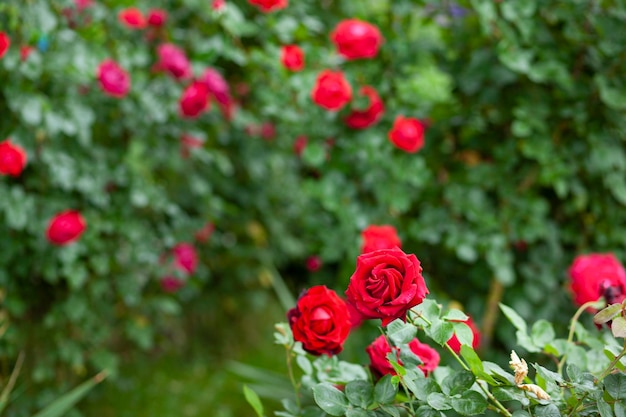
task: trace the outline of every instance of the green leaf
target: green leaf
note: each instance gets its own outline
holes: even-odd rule
[[[621,303],[617,303],[609,306],[600,311],[594,315],[593,319],[594,323],[599,324],[603,324],[614,319],[621,311],[622,307]]]
[[[495,387],[492,393],[497,400],[503,402],[515,401],[520,403],[524,408],[530,404],[530,400],[523,391],[516,387]]]
[[[383,412],[387,414],[392,417],[401,417],[400,412],[398,408],[393,406],[382,406],[378,409]]]
[[[397,391],[397,382],[395,385],[392,381],[392,375],[384,375],[376,384],[374,390],[374,399],[377,403],[382,404],[388,404],[392,403],[396,395]]]
[[[527,411],[523,410],[516,410],[512,415],[512,417],[531,417],[530,415]]]
[[[313,387],[314,399],[318,406],[327,413],[333,416],[343,416],[349,407],[349,402],[345,395],[331,384],[326,382],[324,383],[319,383]]]
[[[431,299],[425,299],[422,303],[412,309],[412,312],[416,313],[418,316],[422,316],[431,323],[438,320],[441,310],[441,306],[435,301]]]
[[[524,333],[527,333],[527,325],[525,321],[516,311],[509,307],[501,303],[499,305],[501,309],[505,316],[506,316],[516,329]]]
[[[531,339],[535,345],[542,348],[555,339],[556,335],[553,327],[551,323],[543,319],[541,319],[533,324],[531,331]]]
[[[621,402],[618,401],[614,403],[614,412],[616,417],[626,417],[626,411],[624,407]]]
[[[610,374],[605,378],[603,382],[606,390],[613,399],[626,399],[626,375],[619,373]]]
[[[417,328],[413,325],[409,323],[405,323],[402,319],[397,319],[387,325],[387,335],[394,345],[398,346],[403,344],[407,344],[415,338],[417,332]]]
[[[442,346],[451,338],[454,333],[454,328],[451,322],[444,321],[438,321],[426,330],[427,334],[437,343]]]
[[[537,417],[561,417],[559,410],[556,405],[552,404],[551,404],[543,406],[544,405],[537,405],[534,410],[534,416]]]
[[[67,393],[58,398],[41,411],[31,417],[62,417],[79,401],[90,391],[107,377],[108,373],[107,371],[102,371],[90,379],[84,382]]]
[[[481,360],[476,353],[472,347],[466,345],[462,345],[460,353],[462,357],[467,363],[472,371],[472,372],[476,373],[478,371],[483,371],[484,369],[483,364]]]
[[[432,393],[441,391],[439,386],[436,381],[432,378],[426,378],[422,373],[421,376],[414,378],[410,378],[411,383],[407,383],[409,379],[405,377],[405,382],[407,386],[419,401],[426,401],[428,396]]]
[[[312,365],[310,361],[306,356],[302,355],[297,355],[296,360],[296,362],[298,365],[306,375],[311,375],[313,371],[313,369]]]
[[[453,396],[462,393],[466,391],[474,384],[475,380],[474,374],[470,371],[466,371],[462,371],[454,372],[449,375],[442,381],[441,386],[443,393],[449,396]]]
[[[255,392],[246,385],[244,385],[243,388],[244,396],[246,400],[252,407],[256,413],[258,417],[263,417],[263,406],[259,397]]]
[[[428,405],[437,410],[442,411],[448,410],[452,408],[448,398],[444,395],[440,393],[435,392],[428,395],[427,400]]]
[[[453,328],[454,328],[454,332],[460,344],[463,345],[472,346],[473,344],[474,335],[470,327],[464,322],[452,322]]]
[[[376,414],[372,411],[365,410],[361,408],[351,408],[347,410],[346,411],[345,416],[348,417],[376,417]]]
[[[427,405],[421,405],[416,411],[416,416],[425,417],[439,417],[442,415],[440,411],[438,411]]]
[[[468,318],[468,316],[460,310],[456,309],[450,309],[445,315],[443,318],[446,320],[451,321],[466,321]]]
[[[569,378],[572,382],[580,382],[582,379],[582,372],[579,367],[572,363],[568,363],[566,367],[566,372]]]
[[[367,381],[360,380],[356,380],[348,383],[345,388],[345,394],[349,402],[353,405],[363,408],[367,408],[372,404],[373,400],[373,393],[374,389],[371,383]]]
[[[613,417],[613,412],[611,406],[605,401],[601,398],[598,398],[596,402],[597,407],[599,413],[601,417]]]
[[[626,338],[626,319],[623,319],[625,318],[620,316],[613,319],[611,326],[611,330],[614,337]]]
[[[486,398],[479,393],[475,391],[467,391],[462,394],[460,398],[454,397],[451,401],[452,406],[454,410],[460,414],[465,415],[475,415],[484,413],[486,409],[488,404]]]

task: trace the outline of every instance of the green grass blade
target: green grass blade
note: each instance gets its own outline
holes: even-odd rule
[[[255,411],[258,417],[263,417],[263,406],[259,397],[255,392],[246,385],[244,385],[243,390],[245,398]]]
[[[10,395],[16,382],[18,376],[21,370],[22,365],[24,360],[24,353],[25,352],[21,351],[18,357],[13,371],[6,386],[5,386],[0,395],[0,415],[8,403]]]

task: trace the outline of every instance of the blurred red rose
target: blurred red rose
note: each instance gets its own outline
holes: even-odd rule
[[[92,6],[94,4],[93,0],[75,0],[74,3],[75,1],[76,8],[78,12],[82,12],[85,9]]]
[[[209,240],[210,237],[215,229],[215,228],[214,224],[210,222],[205,224],[202,228],[195,233],[195,239],[199,242],[204,243]]]
[[[323,264],[321,259],[317,256],[310,256],[306,261],[306,268],[311,272],[315,272],[319,270]]]
[[[314,103],[327,110],[336,111],[340,109],[352,99],[352,88],[341,71],[323,70],[317,77],[316,81],[311,93],[312,99]]]
[[[396,347],[391,348],[385,336],[381,335],[370,344],[366,349],[366,351],[370,359],[370,368],[376,376],[381,377],[388,374],[395,375],[397,374],[386,356],[393,351],[395,357],[399,364],[403,365],[400,359],[400,349]],[[414,339],[407,344],[411,350],[423,362],[417,367],[423,371],[426,376],[436,368],[440,361],[440,357],[437,351],[425,343],[421,343],[418,339]]]
[[[262,12],[266,13],[282,9],[288,6],[288,0],[248,0],[249,4],[253,5],[259,8]]]
[[[185,89],[179,101],[179,105],[181,113],[184,117],[190,118],[194,118],[198,116],[209,107],[209,93],[205,84],[199,81],[195,81]]]
[[[465,322],[471,330],[473,335],[472,346],[473,349],[477,349],[480,345],[480,340],[481,336],[478,328],[470,316],[468,318]],[[447,342],[451,349],[458,354],[460,352],[461,346],[460,342],[454,333],[451,338]]]
[[[362,231],[361,234],[363,245],[362,243],[361,253],[371,252],[376,250],[385,249],[390,249],[396,247],[401,248],[402,244],[400,239],[394,226],[388,225],[370,225]]]
[[[31,46],[27,45],[20,47],[20,58],[22,62],[26,61],[28,58],[30,54],[35,48]]]
[[[11,42],[9,36],[4,32],[0,31],[0,58],[2,58],[8,50],[10,46]]]
[[[364,129],[376,124],[384,112],[384,105],[377,91],[372,86],[363,86],[359,91],[361,95],[367,96],[369,103],[368,108],[361,110],[354,110],[346,117],[345,122],[350,128],[357,129]]]
[[[157,8],[149,10],[147,21],[148,25],[152,26],[157,28],[162,26],[166,23],[168,16],[167,11],[160,9]]]
[[[304,52],[299,46],[295,45],[286,45],[281,48],[280,60],[283,66],[287,69],[291,71],[301,71],[304,67]]]
[[[69,244],[79,239],[79,238],[86,229],[86,222],[82,215],[78,211],[70,210],[66,210],[55,215],[50,221],[46,233],[47,239],[52,243],[59,246]]]
[[[197,267],[198,263],[198,259],[196,251],[193,245],[186,243],[178,243],[172,250],[174,258],[174,267],[179,270],[185,273],[189,274],[193,274]]]
[[[192,149],[197,149],[202,147],[204,143],[202,140],[192,136],[188,134],[183,134],[180,139],[181,146],[180,151],[182,158],[188,158]]]
[[[269,141],[273,140],[276,136],[276,129],[273,123],[269,122],[264,122],[260,127],[260,134],[263,139],[267,141]]]
[[[298,136],[294,142],[293,147],[294,153],[299,157],[301,157],[303,152],[306,147],[308,140],[306,136],[302,135]]]
[[[417,119],[399,115],[396,118],[391,129],[388,134],[389,140],[397,147],[409,153],[414,153],[420,150],[424,145],[424,128],[421,122]]]
[[[370,23],[356,19],[347,19],[340,22],[333,30],[330,35],[331,40],[335,45],[340,55],[349,60],[364,58],[371,58],[375,57],[383,41],[383,38],[378,28]]]
[[[412,254],[407,254],[398,248],[393,248],[364,253],[357,257],[356,269],[350,279],[346,294],[349,302],[367,319],[381,318],[383,327],[398,318],[405,319],[407,311],[422,302],[428,292],[422,273],[422,269],[419,260]]]
[[[0,143],[0,174],[16,177],[20,176],[27,162],[27,155],[24,149],[20,146],[13,143],[9,138]]]
[[[346,303],[333,291],[324,286],[313,286],[300,296],[295,307],[286,314],[293,333],[294,340],[301,342],[306,351],[315,355],[327,354],[329,356],[340,353],[351,329],[349,314]]]
[[[161,287],[164,292],[171,293],[177,292],[181,288],[184,286],[184,281],[176,277],[172,276],[164,276],[160,281]]]
[[[157,46],[157,54],[160,60],[155,64],[154,69],[158,71],[164,71],[168,72],[177,79],[182,79],[189,78],[192,74],[192,70],[191,65],[184,51],[175,45],[170,43],[165,43]]]
[[[569,270],[570,282],[570,287],[574,297],[574,301],[577,305],[581,305],[587,302],[595,301],[604,296],[608,304],[618,303],[622,301],[626,298],[626,271],[618,259],[611,253],[592,253],[585,255],[580,255],[575,258]]]
[[[110,59],[106,59],[97,67],[97,77],[100,83],[101,89],[107,94],[117,98],[122,98],[129,92],[131,83],[130,75],[114,61]]]
[[[221,10],[225,7],[226,3],[225,0],[212,0],[212,9],[216,11],[220,11]]]
[[[118,20],[127,27],[133,29],[141,29],[147,27],[147,21],[144,15],[139,9],[134,7],[130,7],[122,10],[118,14]]]
[[[214,97],[226,119],[231,119],[234,108],[234,104],[230,92],[230,87],[222,75],[214,68],[207,68],[203,73],[199,79],[199,81],[205,84],[209,93]]]

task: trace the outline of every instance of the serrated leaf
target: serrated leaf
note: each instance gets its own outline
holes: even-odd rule
[[[596,402],[597,407],[599,413],[601,417],[613,417],[613,411],[610,405],[605,401],[601,398],[598,398]]]
[[[443,393],[449,396],[453,396],[462,393],[466,391],[474,384],[475,380],[474,374],[470,371],[466,371],[462,371],[454,372],[449,375],[442,381],[441,386]]]
[[[469,318],[465,313],[460,310],[456,309],[450,309],[445,315],[443,318],[446,320],[451,321],[459,321],[463,322],[467,320]]]
[[[452,408],[449,399],[444,395],[440,393],[435,392],[428,395],[427,400],[428,405],[437,410],[442,411],[448,410]]]
[[[514,401],[519,402],[522,406],[526,407],[530,404],[530,400],[523,391],[516,387],[495,387],[492,393],[496,399],[502,402]]]
[[[620,401],[614,403],[614,412],[616,417],[626,417],[626,410]]]
[[[614,337],[626,338],[626,319],[624,319],[624,317],[619,316],[615,318],[614,318],[611,325],[611,331]]]
[[[569,378],[572,382],[580,382],[582,379],[582,371],[576,365],[572,363],[568,363],[566,367],[566,372]]]
[[[380,409],[383,412],[392,417],[400,417],[400,413],[399,409],[393,406],[388,406],[384,405],[386,406],[381,406]]]
[[[462,357],[467,363],[472,371],[476,374],[476,371],[484,371],[483,363],[476,353],[472,347],[466,345],[462,345],[460,353]]]
[[[363,408],[351,408],[347,410],[346,411],[345,416],[348,417],[376,417],[376,415],[374,412],[362,409]]]
[[[501,310],[517,330],[527,334],[527,326],[526,322],[516,311],[509,307],[501,303],[499,305]]]
[[[542,319],[534,323],[531,330],[531,337],[533,344],[543,349],[546,345],[554,340],[556,336],[554,329],[551,323],[546,320]]]
[[[431,323],[439,319],[440,314],[441,310],[441,306],[435,301],[430,299],[425,299],[422,303],[412,309],[412,312],[418,315],[423,317]]]
[[[454,332],[454,328],[452,323],[444,321],[439,321],[434,324],[428,329],[426,329],[426,333],[437,343],[442,346],[451,338]]]
[[[297,355],[296,358],[296,362],[298,365],[306,375],[311,375],[313,371],[313,369],[312,365],[310,361],[306,356],[302,355]]]
[[[387,335],[394,345],[398,346],[403,344],[407,344],[415,338],[417,332],[417,328],[413,325],[409,323],[406,323],[400,319],[396,319],[387,326]]]
[[[537,417],[561,417],[559,410],[556,405],[552,404],[551,404],[543,406],[544,405],[537,405],[534,410],[534,416]]]
[[[345,394],[348,400],[352,405],[366,409],[372,404],[373,398],[373,394],[374,388],[370,382],[361,380],[356,380],[348,383],[345,387]]]
[[[626,375],[619,373],[610,374],[603,380],[604,386],[609,395],[614,399],[626,399]]]
[[[452,322],[454,330],[454,334],[455,334],[460,344],[463,345],[473,346],[474,334],[469,326],[464,322]]]
[[[460,398],[455,397],[451,399],[451,403],[454,410],[460,414],[465,415],[475,415],[484,413],[486,409],[488,404],[486,398],[479,393],[475,391],[467,391],[462,394]]]
[[[603,324],[614,319],[616,315],[617,315],[621,312],[622,306],[619,302],[618,304],[613,304],[607,307],[595,314],[593,319],[594,323],[599,324]]]
[[[256,413],[258,417],[263,417],[263,406],[259,397],[255,392],[246,385],[244,385],[243,388],[244,396],[246,400],[252,407]]]
[[[391,375],[384,375],[376,384],[374,390],[374,399],[377,403],[382,404],[388,404],[394,401],[397,391],[397,383],[393,384]]]
[[[343,416],[349,407],[349,403],[347,398],[344,393],[339,390],[329,383],[321,383],[313,386],[314,399],[317,405],[328,414],[335,416]]]

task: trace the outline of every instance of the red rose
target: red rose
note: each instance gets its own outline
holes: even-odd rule
[[[306,147],[308,140],[307,136],[302,135],[298,136],[294,142],[293,147],[294,153],[299,157],[301,157],[303,152]]]
[[[9,175],[15,177],[20,176],[27,162],[27,155],[24,149],[20,146],[12,143],[10,139],[7,139],[0,143],[0,175]]]
[[[118,15],[118,20],[123,24],[129,28],[134,29],[141,29],[147,27],[147,21],[146,19],[140,10],[134,7],[132,7],[121,10]]]
[[[315,272],[319,270],[323,264],[321,259],[317,256],[310,256],[306,261],[306,268],[311,272]]]
[[[397,116],[391,129],[388,134],[389,140],[397,147],[409,153],[414,153],[420,150],[424,144],[424,128],[421,122],[415,118],[405,117],[400,115]]]
[[[379,226],[375,225],[371,225],[364,229],[361,233],[363,244],[361,249],[361,253],[371,252],[382,249],[390,249],[396,247],[401,248],[402,244],[395,227],[388,225],[383,225]]]
[[[283,66],[287,69],[291,71],[301,71],[304,67],[304,52],[299,46],[295,45],[286,45],[281,48],[281,54],[280,59]]]
[[[477,349],[480,345],[480,338],[481,336],[479,330],[474,322],[470,316],[465,322],[471,330],[473,335],[472,346],[473,349]],[[454,333],[451,338],[447,342],[451,349],[458,354],[460,352],[461,346],[460,342]]]
[[[207,68],[199,79],[199,82],[204,83],[207,88],[209,93],[215,98],[222,112],[227,119],[231,119],[234,107],[234,103],[230,94],[230,89],[228,84],[222,75],[218,71],[213,68]]]
[[[340,353],[351,328],[349,313],[346,303],[333,291],[324,286],[313,286],[300,296],[295,307],[286,314],[293,333],[294,340],[301,342],[306,351],[315,355],[327,354],[329,356]]]
[[[412,254],[407,254],[398,248],[394,248],[365,253],[358,256],[356,269],[351,277],[346,294],[348,300],[365,318],[372,319],[380,318],[384,327],[396,318],[404,319],[408,310],[421,303],[428,292],[422,273],[422,269],[419,260]]]
[[[288,4],[288,0],[248,0],[249,4],[253,5],[259,8],[262,12],[266,13],[274,11],[285,8]]]
[[[160,27],[164,25],[167,20],[168,15],[166,10],[161,9],[151,9],[148,14],[147,22],[149,26],[156,27]]]
[[[184,281],[180,279],[173,276],[164,276],[160,281],[161,287],[163,291],[169,293],[173,293],[177,291],[184,286]]]
[[[369,99],[369,104],[367,108],[362,110],[354,110],[346,117],[345,122],[350,128],[357,129],[364,129],[369,127],[376,123],[384,113],[384,106],[382,101],[376,90],[370,86],[364,86],[358,91]]]
[[[590,301],[595,301],[604,296],[609,304],[618,303],[626,298],[626,272],[623,266],[612,253],[600,254],[602,253],[593,253],[586,255],[580,255],[575,258],[569,270],[570,282],[570,288],[574,295],[574,300],[576,304],[581,305]]]
[[[117,98],[122,98],[129,92],[131,83],[129,74],[114,61],[110,59],[107,59],[100,64],[97,69],[97,77],[100,83],[102,90],[107,94]]]
[[[174,257],[174,267],[179,270],[185,273],[190,274],[194,273],[196,269],[198,264],[198,260],[195,248],[191,244],[185,243],[178,243],[172,250]]]
[[[356,19],[348,19],[340,22],[330,34],[331,41],[334,43],[340,55],[349,60],[364,58],[371,58],[375,57],[383,41],[383,38],[378,28],[370,23]]]
[[[165,43],[157,46],[157,54],[160,60],[155,64],[154,69],[158,71],[166,71],[168,72],[177,79],[182,79],[190,77],[192,73],[191,65],[184,51],[173,44],[169,43]]]
[[[0,58],[2,58],[8,50],[10,46],[11,42],[9,36],[4,32],[0,32]]]
[[[181,113],[184,117],[193,118],[198,116],[209,107],[209,93],[205,84],[196,80],[185,89],[179,101],[179,105]]]
[[[79,238],[86,228],[86,222],[82,215],[79,212],[71,210],[67,210],[56,215],[51,219],[46,232],[47,239],[52,243],[56,245],[67,245],[79,239]]]
[[[352,89],[349,83],[344,76],[343,72],[339,71],[323,70],[317,77],[316,82],[311,93],[313,102],[323,108],[333,111],[339,110],[352,99]]]
[[[370,344],[365,350],[370,358],[370,369],[378,376],[383,376],[388,374],[395,375],[397,374],[387,358],[388,354],[392,352],[392,348],[389,344],[385,336],[381,335]],[[440,359],[438,352],[427,344],[421,343],[417,338],[408,343],[410,350],[423,362],[417,367],[423,371],[426,376],[438,366]],[[399,364],[403,365],[399,358],[401,352],[397,347],[393,347],[393,351]]]

